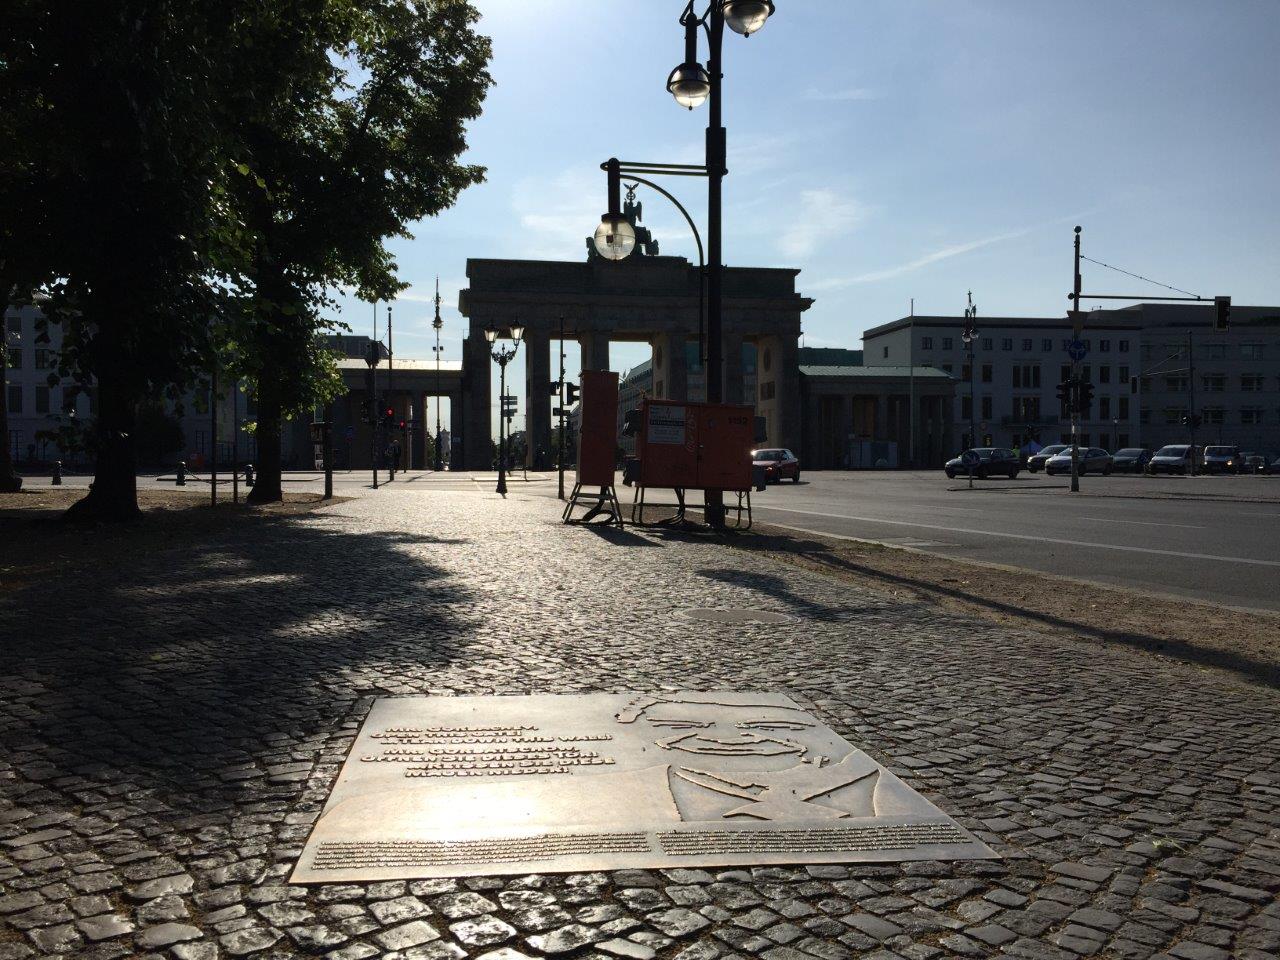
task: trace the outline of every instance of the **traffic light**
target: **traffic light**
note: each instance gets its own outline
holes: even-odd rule
[[[1077,412],[1083,417],[1088,415],[1093,401],[1094,385],[1088,381],[1080,380],[1077,385]]]
[[[640,409],[632,409],[624,413],[623,426],[621,433],[625,437],[632,437],[638,434],[641,424]]]
[[[406,428],[407,424],[406,420],[402,419],[398,421],[398,428],[403,432]]]
[[[1230,324],[1231,306],[1231,296],[1215,296],[1214,301],[1215,310],[1214,327],[1215,332],[1227,332]]]
[[[394,426],[395,420],[394,409],[388,405],[384,410],[383,420],[385,428],[390,429]]]
[[[572,383],[566,383],[565,386],[566,391],[565,396],[565,406],[570,407],[578,401],[579,395],[579,387]]]
[[[558,397],[560,393],[561,387],[560,381],[552,381],[549,385],[549,396]]]
[[[1056,395],[1063,409],[1069,409],[1071,402],[1071,396],[1073,381],[1069,380],[1064,380],[1056,387]]]

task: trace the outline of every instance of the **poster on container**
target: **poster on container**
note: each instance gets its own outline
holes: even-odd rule
[[[649,444],[663,444],[682,445],[685,441],[686,419],[686,411],[684,406],[677,406],[650,404],[648,408],[648,417],[646,438]]]

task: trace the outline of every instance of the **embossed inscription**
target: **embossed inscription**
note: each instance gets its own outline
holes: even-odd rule
[[[494,726],[389,727],[369,735],[382,748],[379,752],[360,755],[361,763],[404,763],[403,776],[407,778],[451,778],[566,774],[576,767],[609,766],[616,762],[613,758],[573,744],[613,740],[612,735],[538,736],[539,728],[534,725]]]
[[[643,833],[601,833],[554,835],[457,841],[396,841],[324,842],[319,845],[312,861],[312,868],[318,870],[339,870],[357,868],[394,868],[536,861],[563,857],[611,854],[648,854],[652,852],[647,835]]]
[[[672,831],[659,833],[658,838],[662,851],[670,856],[691,856],[715,854],[778,853],[818,853],[836,851],[864,851],[905,849],[932,844],[965,844],[971,840],[952,824],[944,822],[897,824],[852,827],[799,829],[776,829],[769,831]]]

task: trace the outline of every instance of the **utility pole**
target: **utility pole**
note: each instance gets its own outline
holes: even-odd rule
[[[1067,394],[1071,399],[1071,433],[1072,441],[1070,487],[1071,492],[1079,492],[1079,446],[1078,441],[1080,360],[1072,356],[1072,379],[1074,386]],[[1081,244],[1081,227],[1077,225],[1074,229],[1074,282],[1072,303],[1073,339],[1079,340],[1083,329],[1083,315],[1080,309],[1080,297],[1082,289],[1082,282],[1080,268]]]
[[[378,436],[381,417],[376,391],[376,368],[379,358],[378,346],[377,301],[373,302],[373,335],[368,347],[367,362],[370,368],[368,383],[369,388],[368,407],[371,442],[372,489],[378,489]]]
[[[558,498],[563,501],[565,497],[565,467],[564,463],[565,445],[565,354],[564,350],[565,328],[565,319],[562,313],[560,317],[559,344],[559,368],[558,441],[557,445],[558,477]]]
[[[387,345],[388,353],[388,397],[387,401],[393,411],[396,407],[394,396],[393,361],[392,319],[393,305],[389,304],[387,309],[388,341]],[[395,428],[393,424],[387,424],[387,444],[388,448],[394,441],[393,432]],[[395,480],[395,465],[393,459],[388,466],[389,480]]]
[[[435,401],[436,415],[435,448],[436,446],[435,467],[436,471],[442,471],[444,452],[441,443],[441,422],[440,361],[441,357],[440,332],[443,324],[440,314],[441,297],[439,291],[439,279],[437,275],[434,302],[435,313],[432,324],[436,337],[436,343],[434,348],[436,364],[436,383],[437,389]]]
[[[979,446],[976,433],[977,411],[976,396],[976,384],[977,376],[975,354],[975,345],[978,335],[976,324],[977,309],[972,300],[972,291],[967,291],[968,303],[965,313],[965,326],[962,337],[965,341],[969,360],[970,416],[969,447],[975,447]]]
[[[1187,334],[1188,380],[1188,393],[1189,401],[1188,414],[1190,447],[1190,474],[1194,476],[1196,472],[1196,438],[1197,416],[1195,410],[1194,367],[1192,332],[1189,328]]]

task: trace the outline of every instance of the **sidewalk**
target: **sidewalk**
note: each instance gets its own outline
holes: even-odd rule
[[[506,960],[575,954],[619,958],[838,960],[848,957],[1176,957],[1182,960],[1264,960],[1280,950],[1280,692],[1239,683],[1230,673],[979,623],[701,540],[561,526],[558,501],[516,489],[506,500],[478,492],[413,490],[408,483],[262,528],[238,525],[198,547],[176,542],[131,569],[108,568],[0,596],[0,960],[37,956],[214,958],[307,956]],[[288,875],[372,699],[386,695],[653,691],[657,689],[767,689],[789,694],[994,847],[1005,860],[792,869],[650,871],[312,887],[286,886]],[[718,625],[679,616],[695,607],[738,607],[786,613],[791,623]]]

